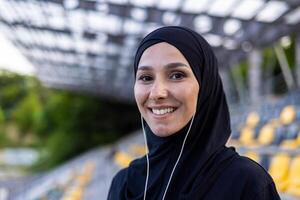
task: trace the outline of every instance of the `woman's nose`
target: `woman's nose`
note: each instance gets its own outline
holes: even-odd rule
[[[168,92],[166,84],[160,81],[155,81],[153,84],[153,85],[150,92],[149,98],[155,100],[163,99],[167,97],[168,96]]]

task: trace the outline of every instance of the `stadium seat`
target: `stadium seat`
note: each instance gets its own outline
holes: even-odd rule
[[[67,196],[63,197],[62,200],[82,200],[83,198],[83,188],[79,187],[75,186],[77,187],[72,188],[72,190],[68,192]]]
[[[292,148],[292,149],[300,147],[300,130],[298,126],[298,125],[293,123],[293,124],[290,125],[285,127],[284,131],[281,133],[282,137],[282,139],[280,145],[282,147],[288,148]]]
[[[130,163],[133,159],[133,157],[127,153],[119,151],[115,153],[114,158],[115,162],[121,167],[124,168],[128,166],[129,166]]]
[[[296,139],[295,139],[299,146],[300,146],[300,131],[299,131],[297,136]]]
[[[285,140],[280,144],[280,148],[285,149],[297,149],[300,145],[300,144],[298,144],[297,140]]]
[[[131,145],[130,146],[130,151],[134,156],[138,157],[142,156],[146,154],[145,146],[143,145],[133,144]]]
[[[288,187],[286,191],[289,194],[297,196],[299,199],[300,197],[300,154],[293,159],[291,163],[290,172],[288,180]]]
[[[255,134],[254,129],[248,127],[244,127],[241,131],[241,135],[240,136],[239,141],[241,144],[250,146],[255,144],[254,138]]]
[[[290,105],[289,105],[285,107],[284,107],[280,114],[280,122],[285,125],[291,124],[295,119],[296,117],[296,108],[294,106]]]
[[[247,151],[249,152],[246,152],[244,156],[245,156],[253,160],[258,163],[260,163],[260,159],[261,161],[259,154],[255,152],[251,151]]]
[[[282,192],[286,190],[288,183],[289,166],[290,162],[291,159],[289,155],[284,153],[279,153],[275,155],[274,155],[271,161],[270,166],[268,171],[274,180],[275,183],[278,190],[278,191]]]
[[[250,112],[247,117],[246,122],[246,126],[251,128],[255,128],[258,124],[260,121],[260,117],[258,113],[256,112]]]
[[[86,163],[83,169],[83,170],[82,174],[78,176],[78,184],[83,187],[85,187],[90,181],[92,177],[93,171],[95,167],[95,165],[93,163],[89,162],[87,163]]]
[[[268,145],[272,144],[275,138],[275,129],[274,125],[269,124],[265,124],[267,125],[263,126],[259,133],[257,141],[260,145]]]
[[[65,200],[82,200],[84,195],[84,191],[91,179],[95,168],[95,166],[94,162],[88,161],[86,161],[83,166],[83,167],[79,169],[78,173],[75,178],[73,183],[72,181],[66,188],[66,189],[64,196],[60,199]],[[47,198],[45,199],[50,199],[48,198]]]

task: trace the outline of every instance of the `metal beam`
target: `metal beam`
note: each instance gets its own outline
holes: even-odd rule
[[[249,94],[251,102],[252,103],[254,104],[258,102],[259,101],[262,94],[261,87],[262,89],[262,54],[261,50],[257,49],[255,49],[249,53],[249,67],[248,76],[249,90]]]

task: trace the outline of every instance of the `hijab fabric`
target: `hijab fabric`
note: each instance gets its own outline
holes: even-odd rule
[[[194,31],[184,27],[172,26],[157,29],[146,36],[141,42],[137,50],[134,62],[134,72],[136,73],[141,56],[146,49],[155,44],[162,42],[166,42],[174,46],[181,52],[188,62],[199,84],[199,91],[195,116],[180,159],[172,177],[165,199],[175,200],[178,199],[202,199],[222,171],[233,159],[237,155],[233,149],[224,147],[231,133],[229,113],[227,104],[221,80],[218,71],[218,67],[217,60],[210,46],[199,34]],[[190,125],[191,121],[180,131],[168,137],[159,137],[155,135],[145,121],[144,121],[149,153],[150,170],[147,191],[147,199],[154,200],[158,200],[162,198],[164,192],[172,170],[179,155],[184,138]],[[132,162],[128,168],[123,171],[124,177],[115,192],[121,200],[136,200],[143,199],[146,176],[147,165],[146,156]]]

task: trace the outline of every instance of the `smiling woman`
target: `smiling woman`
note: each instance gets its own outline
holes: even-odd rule
[[[199,87],[198,83],[189,64],[180,51],[173,46],[165,42],[154,45],[145,50],[140,60],[136,76],[137,76],[134,91],[137,104],[142,115],[155,135],[163,137],[168,136],[177,132],[183,127],[185,126],[195,113]]]
[[[134,93],[137,105],[141,114],[141,121],[148,153],[143,157],[133,161],[128,168],[121,170],[113,179],[107,200],[138,200],[142,199],[146,200],[197,200],[201,199],[210,200],[280,200],[272,179],[264,169],[257,163],[236,153],[234,148],[229,148],[225,146],[231,132],[229,112],[221,80],[218,71],[217,60],[209,44],[197,33],[187,28],[175,26],[170,26],[157,29],[149,34],[142,40],[136,53],[134,65],[135,79]]]

